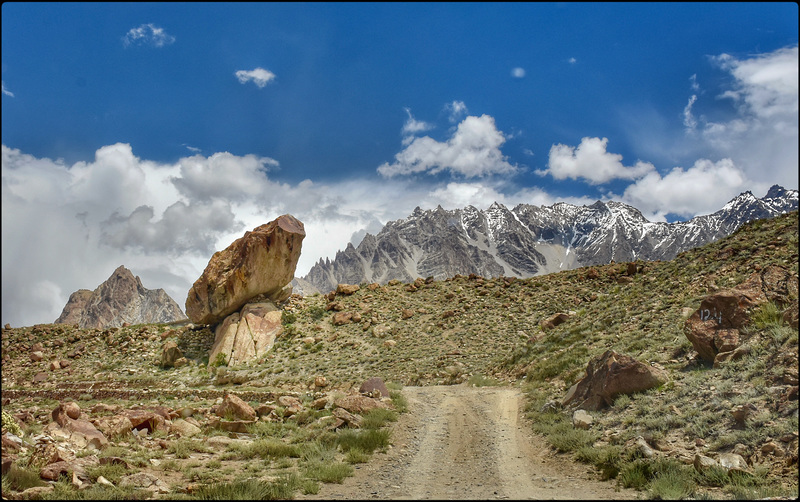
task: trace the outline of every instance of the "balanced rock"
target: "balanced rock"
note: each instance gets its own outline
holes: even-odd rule
[[[291,285],[305,232],[302,222],[287,214],[247,232],[224,250],[214,253],[202,274],[190,289],[186,302],[186,314],[194,324],[215,324],[238,310],[252,299],[260,295],[276,303],[284,300],[291,295]]]
[[[177,303],[162,289],[150,290],[144,287],[140,279],[124,266],[119,266],[110,277],[93,291],[83,289],[73,292],[55,324],[77,324],[81,329],[92,328],[102,329],[121,326],[126,322],[132,324],[165,323],[186,319]]]
[[[616,353],[610,349],[601,355],[592,359],[588,364],[583,378],[570,388],[562,401],[563,406],[573,403],[586,410],[596,411],[612,403],[618,395],[639,392],[659,385],[667,381],[667,374],[665,370],[660,369],[646,365],[629,356]]]
[[[209,355],[209,364],[215,364],[221,356],[226,365],[232,366],[251,361],[259,358],[272,348],[277,337],[283,333],[282,312],[271,302],[256,303],[246,304],[242,310],[229,315],[217,327],[215,333],[215,339]]]

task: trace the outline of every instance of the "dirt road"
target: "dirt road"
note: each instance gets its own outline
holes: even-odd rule
[[[589,466],[571,462],[562,455],[554,454],[520,417],[521,394],[518,389],[495,387],[474,388],[462,386],[405,387],[403,391],[409,403],[409,412],[402,415],[394,430],[393,439],[394,447],[385,454],[375,454],[369,463],[357,465],[356,475],[345,480],[341,485],[325,484],[317,495],[297,496],[302,499],[610,499],[636,499],[637,492],[630,490],[615,491],[613,482],[600,482]]]

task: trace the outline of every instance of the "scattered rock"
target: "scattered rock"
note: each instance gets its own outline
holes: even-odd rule
[[[333,315],[331,323],[335,326],[339,326],[351,323],[352,321],[352,314],[348,312],[337,312]]]
[[[700,454],[696,454],[693,461],[693,464],[696,470],[701,473],[714,466],[719,466],[717,461],[709,457]]]
[[[336,294],[347,295],[352,295],[360,289],[360,285],[344,284],[338,284],[336,290]]]
[[[739,346],[740,340],[739,330],[750,323],[750,314],[753,308],[767,301],[785,302],[788,297],[789,283],[791,283],[791,274],[784,268],[772,265],[754,273],[743,283],[736,287],[717,291],[702,300],[699,307],[684,323],[684,333],[702,359],[714,363],[718,354],[733,351]]]
[[[384,403],[372,398],[360,395],[349,395],[351,396],[346,396],[335,401],[335,405],[348,411],[354,413],[362,414],[365,412],[375,408],[384,408],[388,407]]]
[[[571,317],[569,313],[565,313],[557,313],[550,316],[540,322],[540,326],[542,330],[547,330],[552,329],[557,326],[564,323]]]
[[[389,391],[382,378],[377,377],[372,377],[362,383],[359,389],[359,393],[375,398],[389,397]]]
[[[183,354],[175,341],[170,340],[165,343],[162,349],[161,360],[161,366],[165,368],[175,367],[176,363],[179,359],[183,358]]]
[[[742,456],[735,453],[721,453],[718,458],[719,464],[727,470],[731,471],[731,470],[740,472],[749,473],[749,467],[745,460]]]
[[[257,416],[255,410],[250,405],[234,394],[229,393],[224,396],[223,401],[217,409],[216,414],[221,417],[224,417],[229,414],[233,417],[242,420],[255,420],[256,416]]]
[[[621,394],[629,394],[645,390],[667,382],[667,374],[665,370],[646,365],[629,356],[609,350],[601,355],[592,359],[588,364],[583,378],[569,389],[561,404],[565,406],[571,403],[590,411],[596,411],[607,405],[612,404],[614,399]]]
[[[355,428],[359,428],[362,422],[362,418],[349,412],[345,408],[338,407],[333,410],[332,415],[337,418],[341,422],[334,423],[333,428],[337,428],[345,424],[351,426]]]
[[[572,420],[574,427],[580,429],[589,429],[593,423],[593,417],[583,409],[578,409],[573,413]]]
[[[170,426],[170,432],[174,432],[178,433],[181,437],[190,437],[198,434],[202,432],[200,428],[190,423],[183,419],[175,419]]]

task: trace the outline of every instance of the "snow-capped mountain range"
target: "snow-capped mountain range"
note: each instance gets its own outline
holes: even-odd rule
[[[345,250],[337,252],[334,260],[320,260],[303,279],[323,293],[336,288],[339,283],[359,284],[366,282],[385,283],[395,278],[407,283],[419,277],[433,277],[440,280],[459,274],[465,275],[473,273],[484,277],[511,276],[523,278],[585,266],[637,260],[669,260],[681,252],[727,236],[748,221],[771,217],[798,209],[798,192],[774,185],[761,200],[748,191],[733,199],[717,212],[676,223],[650,222],[635,208],[620,202],[599,202],[586,206],[558,203],[551,206],[518,205],[511,210],[496,202],[483,211],[471,206],[462,209],[446,210],[440,206],[432,210],[423,210],[418,207],[406,218],[390,222],[376,235],[367,234],[356,247],[349,243]]]

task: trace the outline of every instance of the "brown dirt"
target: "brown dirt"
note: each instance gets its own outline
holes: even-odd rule
[[[540,436],[533,433],[520,412],[521,393],[518,389],[505,387],[473,387],[459,385],[452,386],[404,387],[403,392],[409,404],[407,413],[402,414],[394,429],[393,446],[387,453],[374,455],[368,464],[358,464],[355,476],[345,479],[341,485],[324,484],[317,495],[298,495],[300,499],[636,499],[637,492],[625,489],[617,490],[613,482],[599,481],[597,475],[590,466],[573,462],[567,456],[554,453]]]

